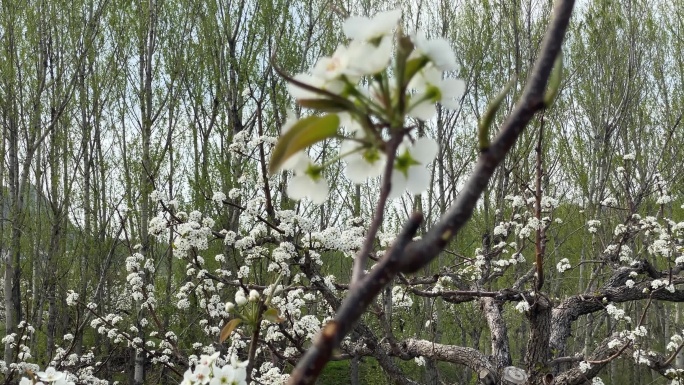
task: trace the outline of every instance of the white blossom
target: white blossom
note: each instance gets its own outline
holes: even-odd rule
[[[322,168],[314,164],[305,153],[300,153],[293,156],[295,160],[292,168],[296,173],[289,181],[287,188],[287,192],[290,198],[298,200],[308,197],[316,204],[322,204],[328,197],[329,188],[326,180],[322,174]]]
[[[430,173],[426,166],[436,157],[438,150],[438,145],[434,139],[424,137],[416,140],[412,145],[406,142],[402,143],[398,149],[393,172],[391,178],[392,189],[390,193],[390,198],[398,197],[404,190],[408,190],[414,194],[419,194],[425,191],[429,187],[430,177]]]
[[[586,373],[591,367],[591,366],[588,362],[584,361],[581,361],[579,364],[579,368],[582,373]]]
[[[530,307],[529,303],[526,301],[525,300],[518,302],[518,303],[515,307],[517,311],[521,312],[519,313],[524,313],[528,311],[529,311]]]
[[[369,41],[391,34],[401,18],[401,10],[391,10],[376,14],[372,19],[364,16],[352,16],[345,21],[342,27],[343,31],[348,38],[352,39]]]
[[[556,266],[559,273],[562,273],[572,268],[571,267],[569,260],[567,258],[563,258]]]
[[[455,71],[459,68],[452,48],[449,42],[442,38],[428,40],[422,31],[419,31],[412,36],[412,40],[415,46],[415,52],[411,55],[425,57],[441,71]]]
[[[410,99],[417,101],[411,104],[408,109],[408,114],[413,117],[423,120],[428,120],[433,118],[436,113],[435,103],[440,102],[446,109],[456,110],[459,106],[459,101],[465,91],[465,83],[462,79],[449,78],[443,79],[441,71],[434,67],[430,66],[421,71],[413,77],[409,85],[410,88],[414,88],[419,92]]]

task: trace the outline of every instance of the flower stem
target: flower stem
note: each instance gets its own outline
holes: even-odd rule
[[[387,198],[391,189],[391,177],[393,170],[394,162],[396,155],[396,150],[403,138],[403,132],[399,133],[394,133],[387,147],[387,161],[381,184],[381,191],[370,226],[362,247],[357,254],[353,265],[352,276],[350,288],[353,287],[363,278],[369,254],[372,248],[375,237],[383,220]]]

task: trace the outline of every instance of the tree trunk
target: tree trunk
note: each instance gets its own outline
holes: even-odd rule
[[[540,381],[548,372],[548,368],[546,368],[546,364],[550,358],[550,344],[551,322],[552,306],[548,299],[540,294],[535,295],[535,302],[527,313],[527,316],[530,323],[530,336],[528,342],[525,360],[528,372],[536,383],[543,383]]]

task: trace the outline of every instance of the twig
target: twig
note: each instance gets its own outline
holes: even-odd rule
[[[362,247],[356,255],[353,266],[353,272],[350,286],[352,287],[356,284],[363,278],[365,269],[367,264],[368,256],[372,249],[375,237],[383,221],[386,202],[391,188],[391,176],[393,169],[393,165],[396,155],[396,150],[403,137],[403,133],[396,134],[388,144],[387,155],[387,163],[384,172],[379,200],[378,200],[372,221]]]

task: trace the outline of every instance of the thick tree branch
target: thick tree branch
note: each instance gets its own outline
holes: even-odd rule
[[[579,385],[590,384],[592,379],[611,361],[609,358],[614,356],[618,353],[625,357],[632,358],[634,350],[631,344],[625,348],[623,344],[619,344],[611,347],[610,343],[616,339],[620,339],[619,334],[615,333],[601,342],[586,361],[596,361],[601,362],[596,364],[592,363],[590,368],[583,372],[577,367],[571,369],[561,373],[555,378],[554,385]],[[668,369],[673,369],[670,361],[663,355],[649,350],[648,355],[642,355],[641,363],[665,377]],[[574,357],[573,360],[578,360]]]
[[[386,343],[377,346],[375,350],[371,349],[367,346],[358,344],[345,343],[343,347],[352,354],[363,356],[375,356],[378,350],[384,351],[387,356],[395,356],[405,360],[409,360],[421,356],[433,360],[466,366],[476,373],[486,372],[495,380],[498,376],[496,366],[492,364],[489,358],[476,349],[460,346],[440,344],[429,340],[415,339],[410,338],[399,342],[395,348]]]
[[[556,1],[553,16],[543,41],[539,55],[518,103],[501,127],[498,135],[488,149],[482,152],[473,172],[458,196],[455,203],[439,222],[420,240],[409,245],[402,261],[402,272],[414,272],[430,263],[446,246],[471,217],[476,204],[494,172],[535,114],[545,108],[544,99],[548,79],[560,50],[574,4],[574,0]]]
[[[604,301],[615,303],[649,299],[673,302],[684,302],[684,290],[680,289],[670,292],[662,288],[651,292],[651,280],[646,280],[631,287],[623,286],[607,286],[589,295],[578,295],[567,298],[552,310],[552,327],[550,339],[550,346],[560,354],[565,354],[566,340],[570,336],[572,324],[581,316],[603,310],[606,304]],[[624,275],[622,268],[609,280],[608,284],[617,283],[621,280],[613,278]],[[673,280],[674,284],[681,280]]]
[[[502,310],[502,302],[491,298],[481,298],[480,303],[490,330],[492,357],[495,365],[499,368],[511,365],[512,361],[511,357],[507,326],[503,319]]]
[[[469,219],[480,196],[486,187],[495,169],[502,161],[535,113],[545,108],[544,101],[546,86],[556,58],[559,54],[574,4],[574,0],[565,0],[556,2],[553,16],[546,33],[537,61],[529,77],[521,98],[514,109],[501,128],[499,134],[490,147],[482,153],[473,173],[453,206],[440,222],[419,241],[410,243],[422,219],[422,215],[414,215],[402,231],[396,242],[381,261],[365,277],[352,287],[342,304],[334,320],[325,325],[311,347],[291,374],[289,384],[313,384],[325,365],[331,358],[333,349],[337,347],[382,288],[400,272],[413,272],[426,265],[436,257]]]

